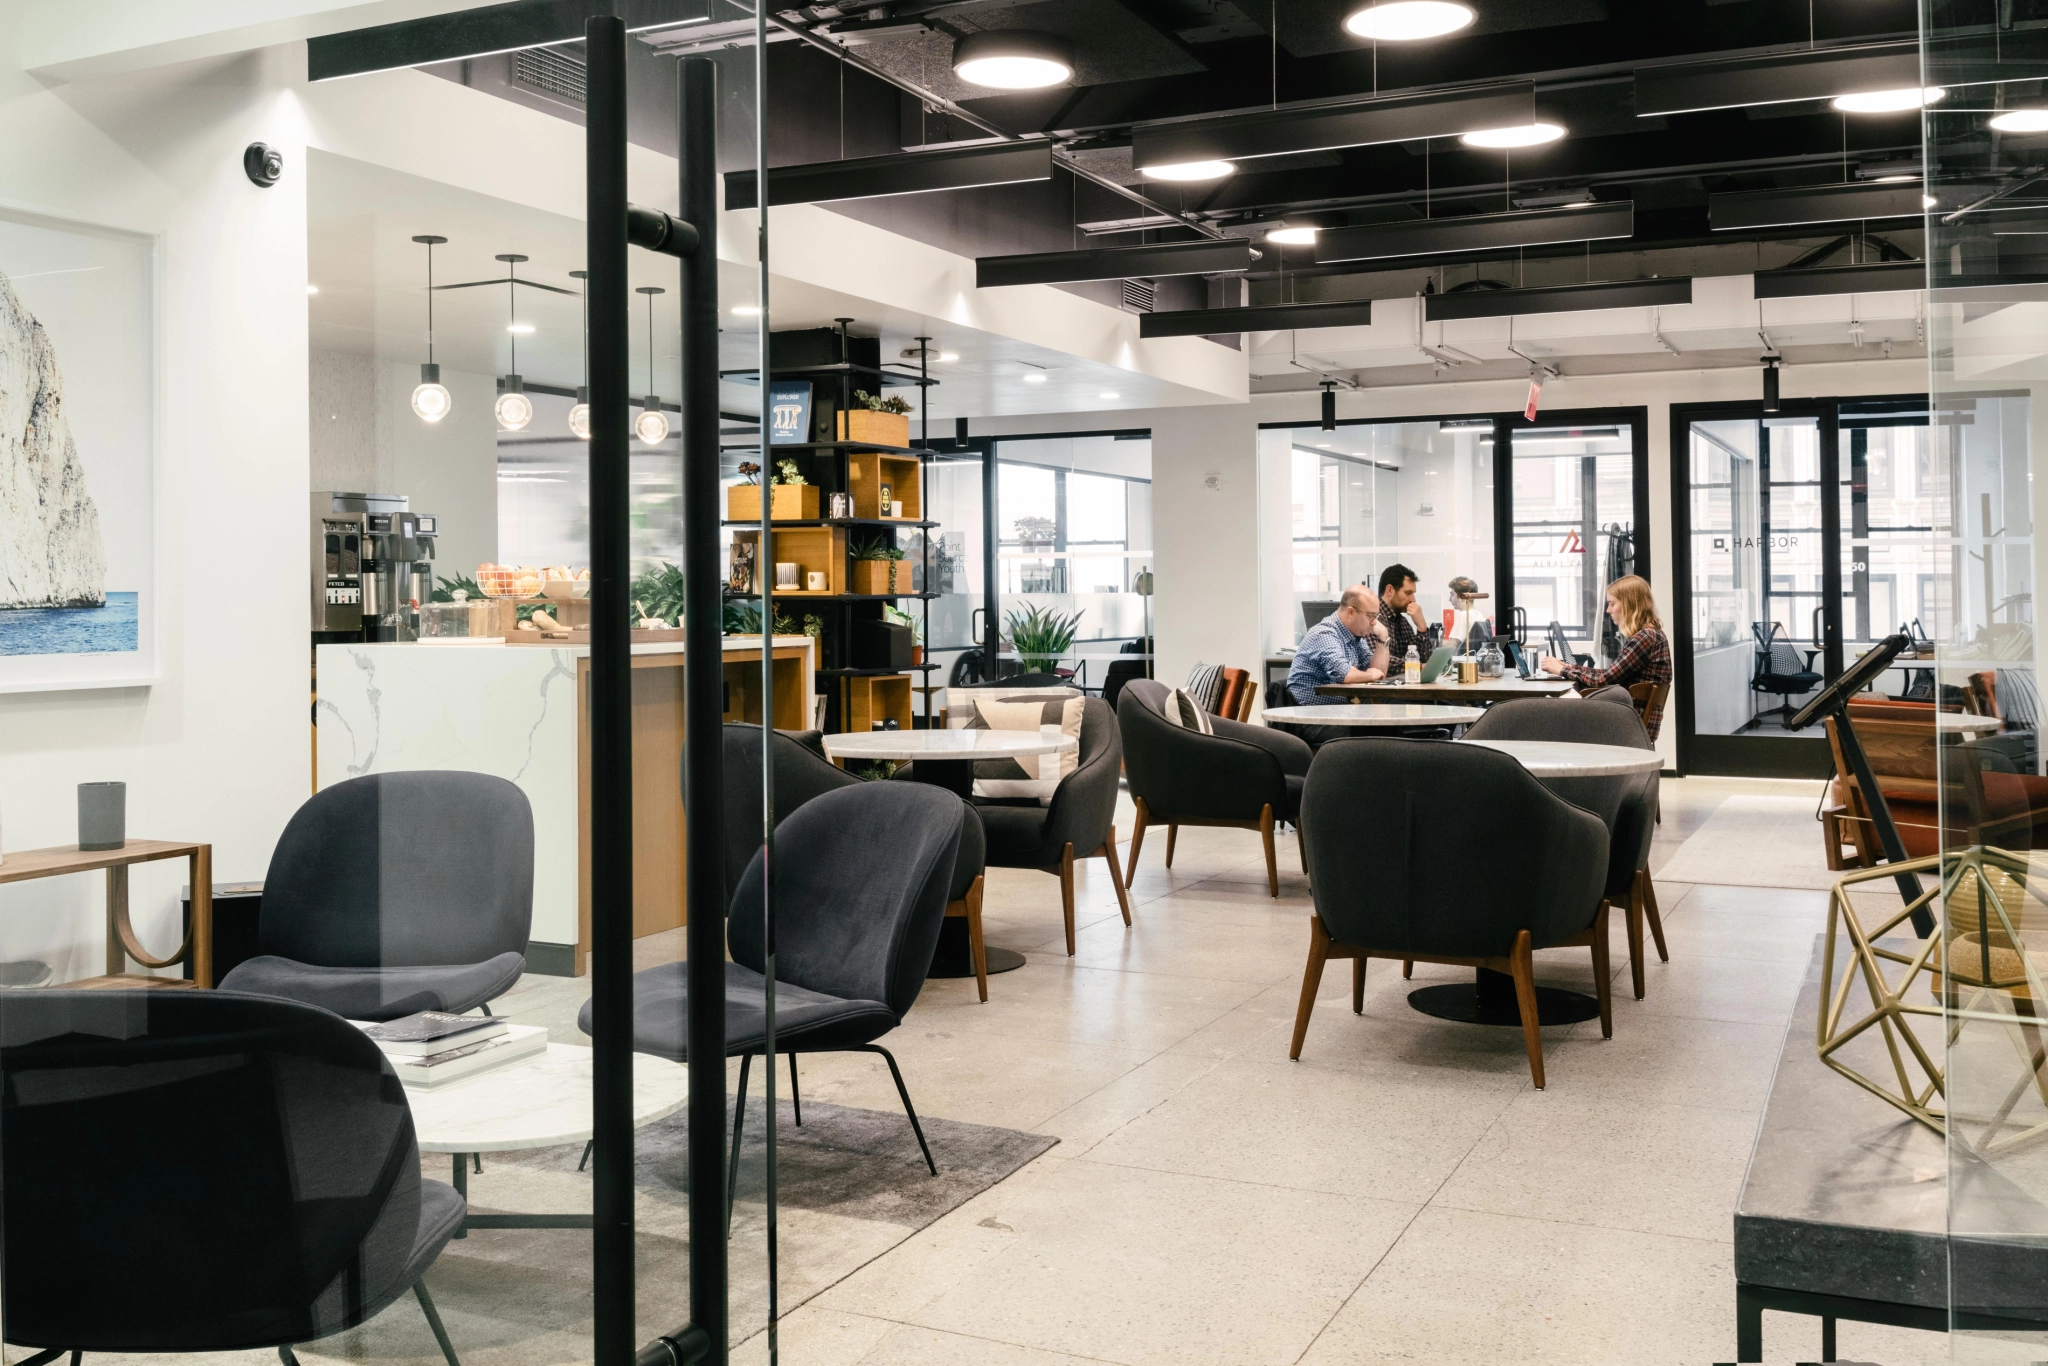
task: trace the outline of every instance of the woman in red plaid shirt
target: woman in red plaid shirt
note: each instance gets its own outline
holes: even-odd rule
[[[1674,675],[1669,643],[1656,612],[1650,587],[1644,579],[1630,574],[1608,585],[1606,610],[1624,638],[1614,663],[1605,670],[1590,669],[1545,655],[1540,664],[1544,671],[1570,679],[1585,693],[1611,684],[1626,687],[1640,683],[1669,685]],[[1656,740],[1661,726],[1662,700],[1654,699],[1641,716],[1651,741]]]

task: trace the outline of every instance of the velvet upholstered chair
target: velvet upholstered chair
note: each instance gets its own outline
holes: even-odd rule
[[[761,846],[761,727],[752,724],[728,723],[723,727],[725,799],[722,814],[727,901],[738,891],[740,879]],[[980,1001],[989,1000],[982,916],[986,846],[981,820],[971,806],[960,802],[960,843],[948,892],[946,918],[965,919]],[[783,821],[815,797],[865,781],[836,767],[812,746],[813,733],[795,736],[772,732],[773,779],[778,831]],[[795,1065],[792,1057],[792,1084],[795,1088]]]
[[[221,989],[297,1000],[357,1020],[386,1021],[424,1010],[463,1012],[486,1004],[511,988],[525,970],[532,911],[534,824],[527,796],[506,779],[466,771],[406,771],[358,777],[323,789],[298,808],[278,841],[266,875],[258,930],[260,954],[235,966],[220,982]]]
[[[1436,740],[1361,738],[1324,746],[1313,762],[1301,805],[1315,913],[1289,1057],[1299,1060],[1327,960],[1352,958],[1352,1010],[1362,1015],[1366,962],[1373,957],[1487,968],[1512,976],[1533,1083],[1542,1089],[1545,1079],[1533,973],[1534,950],[1579,945],[1591,949],[1603,1037],[1611,1037],[1607,907],[1601,896],[1608,868],[1608,831],[1601,819],[1550,792],[1512,757],[1481,745]],[[1475,851],[1483,851],[1489,867],[1514,869],[1514,895],[1492,893],[1450,870],[1469,869]]]
[[[1281,730],[1215,718],[1209,735],[1168,721],[1163,708],[1171,691],[1154,680],[1132,680],[1124,689],[1117,709],[1125,744],[1125,767],[1136,810],[1126,879],[1134,877],[1144,834],[1151,825],[1167,825],[1167,867],[1171,866],[1178,826],[1185,824],[1255,829],[1262,835],[1271,896],[1278,897],[1278,873],[1274,829],[1278,821],[1298,822],[1300,794],[1314,754],[1302,740]]]
[[[1124,757],[1116,714],[1098,698],[1084,698],[1076,769],[1062,777],[1046,805],[1033,798],[973,798],[987,837],[988,866],[1035,869],[1060,877],[1067,955],[1076,953],[1075,866],[1079,859],[1098,857],[1106,859],[1125,926],[1131,925],[1131,910],[1118,859],[1114,818]]]
[[[14,992],[0,1013],[0,1181],[5,1190],[5,1341],[38,1350],[25,1361],[41,1366],[67,1353],[167,1354],[275,1349],[287,1366],[296,1366],[291,1348],[365,1323],[408,1292],[415,1296],[449,1366],[460,1365],[422,1278],[466,1217],[466,1201],[453,1187],[422,1177],[411,1111],[399,1080],[375,1043],[334,1013],[297,1003],[230,992],[53,991]]]

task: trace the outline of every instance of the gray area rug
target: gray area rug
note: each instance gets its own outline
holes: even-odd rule
[[[783,1099],[778,1132],[778,1309],[783,1315],[1054,1146],[1052,1137],[921,1116],[940,1174],[929,1176],[905,1115],[806,1101],[801,1128]],[[590,1237],[584,1230],[477,1230],[450,1244],[426,1279],[464,1366],[543,1366],[589,1358],[591,1338]],[[642,1342],[689,1319],[685,1115],[678,1114],[638,1132],[636,1145],[638,1318]],[[759,1096],[749,1098],[730,1254],[732,1342],[760,1333],[767,1320],[767,1228],[765,1218],[765,1108]],[[590,1173],[576,1171],[582,1145],[483,1156],[484,1173],[468,1178],[471,1206],[479,1212],[576,1212],[590,1209]],[[300,1357],[431,1366],[441,1360],[417,1304],[407,1297],[360,1329],[299,1350]],[[452,1160],[439,1154],[423,1156],[424,1174],[449,1181]],[[237,1353],[250,1366],[276,1366],[272,1353]]]

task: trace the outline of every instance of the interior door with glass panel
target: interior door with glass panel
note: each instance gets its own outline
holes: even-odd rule
[[[1621,638],[1605,616],[1605,586],[1619,577],[1647,573],[1641,413],[1624,413],[1606,421],[1571,414],[1510,428],[1511,472],[1507,494],[1511,511],[1511,578],[1505,589],[1512,622],[1520,639],[1542,645],[1557,627],[1571,653],[1605,666],[1615,658]]]

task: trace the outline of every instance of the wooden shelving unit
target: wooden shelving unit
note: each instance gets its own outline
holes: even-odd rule
[[[775,560],[798,563],[800,585],[809,571],[825,570],[828,591],[775,589],[772,594],[777,613],[820,617],[818,678],[840,680],[839,688],[825,688],[828,730],[867,730],[876,720],[894,720],[905,730],[913,726],[913,699],[923,691],[925,724],[934,724],[930,690],[923,685],[936,666],[920,663],[906,669],[864,667],[852,657],[859,623],[882,620],[884,605],[923,603],[924,635],[929,641],[933,534],[939,524],[926,518],[925,477],[932,452],[920,446],[901,448],[860,441],[813,441],[762,445],[760,434],[727,433],[722,447],[772,470],[781,460],[792,460],[807,485],[817,486],[822,511],[833,493],[849,494],[852,516],[773,520],[768,551],[756,555],[754,592],[726,594],[759,602],[761,584],[772,586]],[[855,406],[854,391],[880,392],[885,386],[918,388],[920,419],[928,426],[929,390],[936,384],[921,365],[916,375],[881,365],[876,342],[852,336],[843,318],[829,340],[836,343],[837,362],[771,365],[769,379],[812,382],[814,431],[834,431],[838,417]],[[893,593],[854,593],[852,552],[855,545],[878,539],[910,552]],[[726,519],[738,542],[762,540],[760,522]],[[776,334],[803,346],[814,363],[827,334]],[[758,380],[758,370],[725,371],[729,378]],[[902,517],[890,516],[890,503],[902,503]]]

